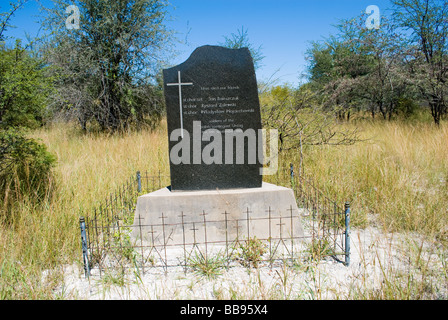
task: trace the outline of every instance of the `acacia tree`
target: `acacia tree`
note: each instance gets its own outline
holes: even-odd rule
[[[338,113],[339,118],[350,117],[350,110],[354,107],[359,108],[363,97],[360,95],[362,83],[368,75],[372,72],[373,66],[373,59],[368,53],[366,47],[360,42],[359,31],[353,20],[348,20],[341,23],[338,27],[339,33],[332,36],[324,42],[314,42],[307,54],[307,58],[310,64],[308,68],[311,81],[320,92],[323,104],[327,110],[332,110]]]
[[[406,58],[409,54],[409,48],[388,17],[382,17],[381,27],[377,29],[368,29],[365,24],[366,14],[356,18],[343,21],[337,26],[339,32],[327,40],[325,44],[314,42],[308,52],[310,77],[311,82],[321,90],[327,108],[337,110],[339,114],[349,116],[351,108],[368,110],[374,118],[377,113],[381,114],[384,119],[391,119],[392,115],[398,112],[401,103],[407,99],[411,101],[416,98],[406,69]]]
[[[410,73],[414,80],[413,83],[418,89],[423,99],[427,101],[431,111],[435,124],[439,125],[441,119],[448,111],[447,99],[448,93],[448,88],[447,84],[448,78],[448,1],[444,0],[392,0],[394,8],[394,18],[398,26],[405,30],[403,32],[411,32],[411,37],[409,37],[409,45],[414,47],[412,59],[408,64]]]
[[[161,117],[163,110],[163,99],[156,80],[160,65],[163,60],[162,52],[169,43],[170,33],[164,24],[167,14],[167,2],[158,0],[82,0],[73,2],[79,9],[79,29],[66,29],[66,22],[68,15],[65,10],[73,1],[56,0],[53,9],[45,9],[47,13],[45,24],[51,32],[45,51],[49,62],[56,66],[61,77],[53,107],[76,116],[84,130],[89,121],[94,120],[102,130],[115,131],[128,127],[132,123],[138,124],[147,123],[154,125]]]
[[[372,115],[377,111],[382,115],[384,119],[391,119],[392,115],[398,111],[399,102],[403,99],[410,98],[414,98],[404,66],[404,58],[408,53],[408,49],[402,37],[397,31],[395,27],[387,17],[382,18],[380,29],[369,29],[364,26],[364,16],[359,20],[354,20],[355,25],[357,25],[358,35],[358,42],[364,47],[363,54],[370,57],[370,71],[360,80],[358,91],[358,96],[362,98],[370,104]]]

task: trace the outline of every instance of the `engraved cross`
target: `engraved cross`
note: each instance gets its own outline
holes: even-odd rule
[[[182,98],[182,86],[190,86],[194,84],[190,82],[186,83],[182,83],[181,78],[181,73],[182,72],[178,71],[178,83],[167,83],[167,86],[178,86],[179,90],[179,100],[180,114],[181,132],[181,136],[183,139],[183,117]]]

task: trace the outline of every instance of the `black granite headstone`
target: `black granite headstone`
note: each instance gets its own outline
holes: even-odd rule
[[[252,57],[247,48],[231,49],[215,46],[204,46],[196,49],[184,63],[169,69],[163,70],[165,99],[166,98],[168,133],[170,156],[171,190],[205,190],[261,187],[262,177],[260,170],[262,166],[262,158],[259,153],[261,120],[257,84]]]

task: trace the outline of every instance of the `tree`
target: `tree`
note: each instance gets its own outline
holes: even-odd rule
[[[15,128],[32,128],[43,124],[48,97],[52,90],[52,86],[54,78],[48,75],[49,67],[33,52],[22,47],[20,40],[16,40],[14,48],[8,48],[5,44],[0,42],[0,129]],[[17,1],[16,3],[12,3],[9,12],[4,13],[0,13],[0,40],[6,38],[4,32],[10,25],[10,21],[16,11],[20,9],[26,1]]]
[[[366,49],[359,40],[359,32],[353,19],[342,22],[338,27],[339,33],[332,36],[323,43],[319,42],[313,42],[311,47],[307,53],[307,59],[309,63],[308,71],[311,82],[315,89],[319,91],[321,97],[321,101],[325,109],[336,112],[341,119],[345,117],[350,118],[350,110],[355,106],[359,106],[362,102],[363,98],[359,95],[362,82],[371,71],[373,66],[372,61],[372,57],[367,54]]]
[[[26,137],[24,128],[30,128],[42,125],[47,99],[52,87],[53,78],[47,76],[47,68],[41,60],[33,55],[33,53],[22,48],[20,41],[16,41],[15,47],[10,49],[0,42],[0,200],[2,204],[0,217],[2,221],[7,221],[10,217],[7,213],[16,202],[27,195],[27,199],[40,201],[50,195],[52,188],[51,169],[56,161],[54,156],[48,152],[45,145]],[[14,12],[20,8],[25,1],[20,1],[14,4],[8,13],[0,13],[0,39],[4,39],[4,33]]]
[[[300,159],[299,173],[303,173],[303,149],[307,146],[330,145],[328,146],[343,145],[350,145],[360,141],[358,134],[357,129],[347,129],[341,128],[338,124],[334,113],[323,110],[310,83],[301,85],[296,91],[287,86],[279,86],[273,87],[269,93],[265,93],[262,99],[262,123],[264,128],[270,128],[278,130],[278,139],[279,153],[292,150],[298,150]]]
[[[53,108],[67,112],[77,117],[84,130],[89,121],[95,121],[103,131],[115,131],[123,129],[134,123],[140,125],[144,123],[155,124],[161,117],[164,108],[156,78],[159,71],[162,50],[168,45],[170,33],[164,24],[167,14],[165,1],[155,0],[84,0],[75,2],[79,10],[79,29],[66,30],[65,22],[68,17],[63,15],[70,2],[62,0],[57,0],[53,9],[46,9],[48,13],[45,24],[52,33],[45,50],[48,61],[58,67],[58,71],[62,76]]]
[[[2,41],[5,39],[4,32],[11,26],[9,23],[16,11],[17,11],[24,6],[23,5],[28,1],[26,0],[21,0],[14,2],[10,2],[11,9],[7,12],[0,12],[0,41]]]
[[[46,67],[41,59],[32,56],[32,53],[22,48],[20,41],[17,41],[14,49],[7,49],[4,45],[0,45],[0,128],[17,127],[25,127],[32,128],[42,125],[45,115],[45,111],[48,100],[48,97],[52,90],[52,86],[53,78],[48,76]]]
[[[386,119],[391,119],[392,115],[396,113],[400,101],[415,98],[405,68],[405,58],[408,53],[408,48],[395,27],[387,17],[383,17],[380,29],[368,29],[365,25],[365,14],[353,19],[343,20],[337,27],[339,32],[326,40],[325,44],[314,42],[308,52],[310,80],[313,86],[320,90],[327,108],[336,110],[342,119],[344,113],[348,118],[350,114],[350,109],[363,110],[368,110],[374,118],[378,112]]]
[[[325,45],[320,42],[315,41],[311,43],[311,48],[307,50],[307,55],[306,57],[309,62],[308,70],[309,74],[309,79],[312,84],[316,87],[321,88],[329,82],[334,80],[336,75],[335,74],[334,66],[335,62],[332,48],[328,45]]]
[[[448,76],[448,1],[434,0],[392,0],[394,11],[393,16],[398,26],[402,28],[404,32],[410,32],[409,45],[414,47],[412,59],[408,64],[410,73],[415,80],[413,82],[418,89],[422,97],[428,102],[435,124],[439,125],[442,117],[448,113],[447,102],[448,88],[447,84]]]
[[[404,58],[408,53],[407,47],[401,35],[397,32],[395,27],[387,17],[383,17],[381,21],[381,27],[378,29],[369,29],[364,26],[364,17],[356,21],[358,33],[358,42],[363,48],[363,55],[369,57],[369,72],[360,80],[358,91],[358,95],[370,104],[370,110],[373,117],[377,110],[385,119],[391,119],[392,115],[397,112],[398,100],[406,98],[410,99],[414,98],[407,77],[404,66]]]

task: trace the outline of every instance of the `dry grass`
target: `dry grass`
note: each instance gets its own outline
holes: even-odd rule
[[[13,222],[11,226],[0,228],[0,298],[25,299],[46,298],[51,296],[53,283],[43,284],[41,280],[42,271],[49,268],[55,268],[74,259],[79,259],[80,241],[78,220],[81,211],[91,209],[112,192],[138,170],[160,170],[165,173],[169,172],[168,165],[167,139],[165,133],[166,127],[164,123],[157,131],[130,132],[126,134],[113,136],[92,134],[84,135],[73,127],[61,124],[34,132],[33,136],[40,139],[48,146],[48,150],[57,156],[58,161],[55,171],[55,183],[57,187],[53,199],[38,206],[25,201],[17,204],[13,212]]]
[[[448,124],[444,123],[440,128],[424,123],[415,125],[397,122],[381,122],[369,123],[360,124],[362,138],[367,140],[351,146],[328,147],[324,146],[306,150],[305,157],[305,172],[313,176],[318,185],[328,194],[342,203],[347,200],[352,203],[354,224],[364,226],[370,220],[375,220],[390,231],[405,230],[418,231],[427,234],[447,234],[448,218]],[[289,160],[298,156],[289,154]]]
[[[13,225],[0,227],[0,299],[42,299],[53,298],[53,289],[60,282],[61,274],[58,269],[62,264],[80,260],[80,245],[78,219],[81,211],[90,209],[138,170],[159,171],[169,174],[166,127],[165,123],[154,132],[144,131],[111,136],[96,134],[83,135],[75,127],[59,124],[34,132],[33,136],[41,139],[48,147],[49,151],[57,155],[58,163],[55,169],[56,193],[52,200],[37,206],[24,201],[15,207]],[[397,122],[362,123],[362,137],[369,140],[350,146],[332,147],[324,146],[305,149],[305,171],[314,177],[320,188],[341,202],[348,200],[353,204],[353,225],[364,226],[373,221],[391,231],[404,230],[417,231],[445,243],[448,236],[448,123],[443,123],[439,129],[430,124],[408,124]],[[298,159],[298,153],[292,153],[283,156],[282,162],[288,163]],[[49,269],[55,270],[42,282],[42,271]]]

